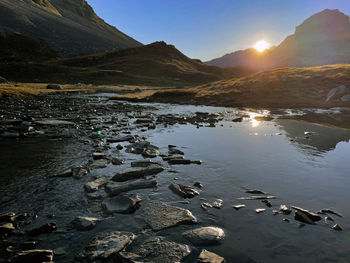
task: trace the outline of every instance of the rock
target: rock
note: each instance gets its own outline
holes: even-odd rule
[[[158,182],[154,179],[136,179],[138,180],[134,180],[123,182],[115,183],[113,182],[109,183],[105,186],[105,190],[110,196],[114,196],[127,191],[146,188],[152,188],[156,186]]]
[[[320,214],[331,214],[335,215],[339,217],[343,217],[340,213],[328,208],[329,209],[322,209],[316,213]]]
[[[96,160],[91,163],[88,164],[88,167],[91,169],[101,169],[107,167],[109,162],[107,159],[98,159],[100,160]]]
[[[234,205],[233,208],[237,210],[241,209],[247,206],[243,204],[239,204],[241,205]]]
[[[73,173],[71,168],[69,168],[65,170],[64,171],[57,175],[55,176],[58,177],[70,177],[74,174]]]
[[[114,157],[113,159],[112,157],[112,164],[115,165],[122,165],[124,162],[125,161],[119,158]]]
[[[174,242],[167,241],[164,237],[151,237],[143,242],[143,243],[134,249],[132,249],[132,252],[139,255],[143,258],[142,262],[163,263],[167,262],[176,263],[182,262],[191,252],[190,248],[186,245],[179,244]]]
[[[185,159],[169,159],[168,162],[169,164],[176,165],[184,165],[191,164],[191,160]]]
[[[238,117],[236,118],[235,118],[231,121],[234,122],[242,122],[243,121],[243,117]]]
[[[98,260],[103,261],[112,260],[113,257],[117,256],[117,253],[121,251],[125,248],[134,240],[135,236],[133,233],[128,232],[124,232],[114,231],[116,232],[105,233],[101,234],[96,237],[85,247],[83,251],[79,253],[76,257],[77,261],[88,262],[98,262]]]
[[[115,197],[109,198],[103,201],[104,202],[100,205],[105,213],[110,214],[116,213],[129,214],[135,212],[139,207],[142,200],[140,199],[138,195],[132,194],[134,195],[119,195]]]
[[[327,102],[329,101],[335,96],[343,94],[349,91],[346,87],[345,85],[341,85],[337,87],[330,90],[325,101]]]
[[[142,156],[146,158],[153,158],[157,157],[160,153],[157,149],[146,149],[146,150],[142,152]]]
[[[34,236],[42,234],[46,234],[51,233],[57,230],[57,227],[55,223],[48,223],[38,228],[35,228],[31,230],[27,231],[28,234],[32,236]]]
[[[138,161],[135,161],[131,162],[131,166],[134,167],[148,167],[153,165],[157,166],[161,166],[160,162],[153,161],[149,160],[142,160]]]
[[[122,150],[124,147],[121,145],[119,143],[116,147],[118,150]]]
[[[272,206],[271,202],[266,199],[265,199],[260,202],[264,203],[267,207],[271,208]]]
[[[93,159],[95,160],[104,159],[106,157],[105,154],[104,154],[100,152],[96,152],[92,154]]]
[[[126,263],[145,263],[145,261],[143,261],[143,257],[134,253],[122,251],[120,252],[119,252],[117,256],[117,261],[115,262]]]
[[[204,186],[199,182],[195,182],[193,185],[198,188],[202,188]]]
[[[86,231],[84,230],[89,230],[93,229],[96,225],[98,221],[101,221],[97,218],[80,216],[77,216],[72,222],[72,226],[76,229]]]
[[[9,223],[14,221],[16,217],[16,214],[12,212],[8,212],[10,213],[2,214],[0,216],[0,223]]]
[[[54,90],[62,90],[61,86],[54,84],[50,84],[46,86],[47,89]]]
[[[84,176],[88,174],[88,171],[82,167],[81,166],[77,167],[71,168],[72,173],[72,177],[76,179],[80,179]]]
[[[279,214],[280,213],[276,210],[272,210],[272,214],[275,215]]]
[[[216,227],[203,227],[187,231],[182,234],[192,243],[197,246],[205,245],[213,245],[218,244],[225,238],[225,234],[223,229]]]
[[[194,217],[190,211],[179,207],[172,206],[159,202],[155,203],[151,203],[146,209],[145,207],[145,214],[144,212],[146,222],[150,225],[152,229],[156,231],[167,228],[175,226],[181,224],[193,224],[197,223],[197,219]]]
[[[342,228],[337,224],[336,224],[331,228],[334,230],[338,231],[342,231]]]
[[[0,76],[0,83],[8,83],[8,82],[5,78]]]
[[[32,249],[34,250],[29,250],[18,252],[15,256],[15,262],[22,263],[33,263],[48,262],[52,262],[54,254],[52,250],[36,249]]]
[[[298,211],[296,211],[294,215],[294,219],[300,222],[308,224],[315,224],[314,221],[309,218],[305,213]]]
[[[130,180],[142,178],[143,177],[157,174],[163,171],[164,169],[163,167],[159,166],[150,166],[152,167],[148,167],[139,169],[130,170],[117,173],[112,179],[114,181],[118,182],[122,182]]]
[[[180,150],[173,148],[169,148],[168,153],[170,155],[185,155],[183,154],[185,153]]]
[[[86,192],[93,192],[98,190],[99,188],[108,183],[109,179],[106,177],[102,177],[90,182],[89,182],[84,185],[84,188]]]
[[[206,202],[205,202],[201,204],[201,207],[205,210],[208,208],[212,208],[213,207],[210,203]]]
[[[180,184],[172,183],[169,187],[173,192],[180,196],[184,198],[192,198],[198,195],[200,193],[193,188],[189,186],[187,186]]]
[[[237,198],[239,200],[256,200],[271,199],[276,199],[276,196],[251,196],[247,197],[243,197]]]
[[[350,102],[350,94],[347,94],[341,97],[341,101],[346,102]]]
[[[151,118],[138,118],[135,122],[135,124],[140,124],[149,123],[153,122],[153,119]]]
[[[305,214],[308,218],[314,222],[319,221],[322,219],[318,214],[311,212],[310,211],[299,207],[293,206],[291,207],[301,213]]]
[[[206,250],[202,250],[198,258],[197,262],[200,263],[223,263],[225,262],[224,258],[214,253],[210,252]]]
[[[261,194],[266,195],[267,193],[260,190],[254,189],[250,190],[247,190],[246,193],[255,194]]]
[[[130,141],[134,139],[134,136],[130,135],[125,135],[127,136],[119,136],[112,138],[107,138],[107,142],[111,143],[122,142],[126,141]]]
[[[162,155],[163,162],[164,161],[168,161],[174,159],[184,159],[184,157],[182,156],[166,156]]]
[[[13,224],[11,223],[4,223],[6,224],[1,224],[0,227],[0,236],[7,235],[12,235],[15,230],[15,228]]]
[[[255,209],[255,211],[257,214],[265,212],[267,210],[264,208],[257,208],[259,209]]]
[[[284,214],[290,214],[292,212],[290,208],[289,208],[285,205],[280,205],[280,209],[279,210]]]
[[[221,199],[216,199],[212,204],[213,207],[219,209],[221,208],[223,204],[223,200]]]
[[[193,164],[196,164],[201,165],[202,164],[202,160],[191,160],[192,165]]]
[[[93,193],[86,193],[87,198],[91,200],[96,200],[103,199],[104,197],[104,195],[100,193],[96,192],[91,192]]]

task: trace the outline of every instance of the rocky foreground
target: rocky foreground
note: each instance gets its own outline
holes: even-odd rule
[[[207,250],[207,247],[220,246],[221,241],[225,239],[225,230],[215,225],[202,225],[197,215],[182,207],[192,198],[199,198],[205,188],[200,181],[194,181],[192,185],[183,185],[180,179],[169,182],[169,195],[176,195],[179,201],[175,204],[164,200],[152,199],[152,193],[157,187],[159,177],[169,174],[176,174],[178,165],[201,165],[202,161],[185,157],[185,152],[169,142],[166,152],[162,152],[159,145],[154,145],[147,140],[147,134],[156,128],[179,124],[189,124],[199,127],[215,127],[225,114],[213,114],[205,112],[197,112],[190,117],[179,114],[164,114],[156,112],[156,108],[91,97],[68,96],[55,94],[14,100],[2,99],[0,112],[1,122],[0,132],[1,142],[16,142],[35,139],[39,142],[47,140],[67,141],[74,145],[72,152],[78,160],[65,167],[59,166],[56,173],[39,176],[31,175],[29,180],[1,184],[0,235],[1,262],[194,262],[225,262],[224,258]],[[300,226],[315,225],[322,220],[333,230],[341,232],[342,228],[336,221],[341,214],[330,209],[324,209],[315,213],[300,207],[278,204],[275,196],[258,189],[248,189],[245,196],[232,203],[233,211],[244,209],[246,202],[257,202],[256,214],[269,213],[273,216],[281,215],[284,222],[300,224]],[[233,201],[217,199],[218,200],[202,200],[201,205],[203,212],[209,209],[220,209],[224,203]],[[166,231],[170,228],[178,228],[180,239]],[[119,226],[111,232],[107,226],[113,222],[120,222]],[[232,121],[237,122],[242,121],[243,116],[237,116]],[[142,215],[137,219],[133,218],[136,210]],[[127,159],[130,153],[133,157],[130,163]],[[179,226],[187,226],[186,231]]]

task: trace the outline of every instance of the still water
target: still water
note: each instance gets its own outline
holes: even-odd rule
[[[180,235],[184,231],[195,227],[208,226],[222,227],[226,233],[226,239],[218,246],[203,247],[224,257],[229,262],[289,263],[350,262],[350,204],[350,131],[290,120],[256,121],[252,117],[266,112],[243,111],[247,117],[241,122],[236,123],[231,121],[239,111],[237,109],[153,104],[158,110],[152,110],[153,114],[169,114],[190,115],[197,111],[208,112],[225,112],[223,120],[214,127],[197,127],[193,125],[157,126],[156,130],[151,130],[141,133],[137,130],[132,130],[134,134],[148,136],[148,141],[160,148],[160,152],[166,153],[168,144],[178,145],[188,159],[204,161],[202,165],[170,166],[164,163],[167,168],[176,169],[178,173],[165,172],[157,175],[158,187],[152,190],[146,189],[135,191],[143,199],[141,208],[131,215],[117,215],[107,218],[95,229],[86,233],[70,231],[46,238],[42,243],[43,248],[47,243],[54,249],[66,252],[57,257],[57,262],[66,262],[71,260],[75,253],[79,252],[87,241],[101,231],[123,230],[145,235],[160,235],[181,243],[189,243]],[[2,169],[0,182],[3,194],[6,190],[8,200],[0,206],[0,211],[20,210],[37,211],[41,224],[40,214],[55,213],[55,221],[63,227],[77,215],[102,216],[98,202],[94,203],[88,202],[83,194],[82,184],[92,178],[75,181],[64,179],[51,179],[52,190],[37,193],[33,190],[47,174],[52,174],[70,165],[77,164],[90,156],[92,149],[88,146],[75,141],[51,141],[31,143],[0,141]],[[151,200],[158,200],[188,209],[198,218],[197,226],[180,226],[153,233],[143,220],[143,209]],[[272,215],[272,209],[278,209],[281,204],[299,206],[315,212],[323,208],[331,208],[341,213],[343,218],[332,216],[344,231],[334,231],[322,221],[315,225],[302,226],[289,215]],[[168,189],[170,182],[191,185],[198,180],[203,186],[198,197],[189,200],[188,204]],[[277,197],[272,203],[272,208],[261,214],[255,214],[255,208],[268,208],[260,201],[243,201],[236,198],[247,196],[246,189],[259,189]],[[110,165],[106,168],[93,171],[92,176],[112,176],[116,172],[128,169],[132,160],[140,160],[140,156],[116,151],[113,146],[109,154],[126,159],[126,163],[120,167]],[[211,202],[218,198],[224,201],[221,209],[210,208],[204,211],[200,205],[206,201]],[[22,191],[15,201],[9,197],[12,189]],[[245,204],[246,208],[237,211],[231,207],[237,204]],[[28,155],[38,161],[34,166],[32,161],[25,161]],[[14,177],[22,187],[14,188]],[[37,179],[27,180],[27,174]],[[290,223],[282,220],[289,217]],[[25,203],[31,197],[31,204]],[[194,262],[190,257],[187,262]]]

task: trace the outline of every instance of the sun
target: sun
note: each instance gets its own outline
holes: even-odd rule
[[[270,44],[264,40],[261,40],[257,42],[254,46],[254,47],[258,52],[262,52],[269,48],[270,46]]]

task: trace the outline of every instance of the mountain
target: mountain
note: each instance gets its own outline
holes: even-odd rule
[[[250,49],[242,51],[238,51],[207,62],[207,64],[224,67],[237,66],[245,66],[256,69],[264,69],[282,67],[295,67],[314,66],[332,64],[350,63],[350,21],[348,16],[338,10],[331,10],[327,9],[312,16],[304,21],[301,25],[297,26],[294,34],[289,36],[278,46],[272,49],[266,51],[260,54]]]
[[[19,33],[32,38],[36,40],[40,39],[45,41],[53,47],[60,55],[65,57],[88,53],[118,50],[134,47],[141,46],[142,44],[111,26],[98,17],[93,10],[85,0],[0,0],[0,32],[4,35],[11,33]]]
[[[222,68],[208,65],[198,60],[189,58],[183,54],[172,45],[168,45],[164,42],[156,42],[151,44],[134,48],[111,52],[104,52],[79,56],[70,58],[52,59],[47,59],[39,61],[10,62],[6,61],[0,64],[0,71],[2,75],[9,80],[23,82],[83,83],[106,84],[119,84],[158,85],[173,85],[177,86],[201,84],[222,79],[228,79],[248,74],[250,72],[240,68]]]

